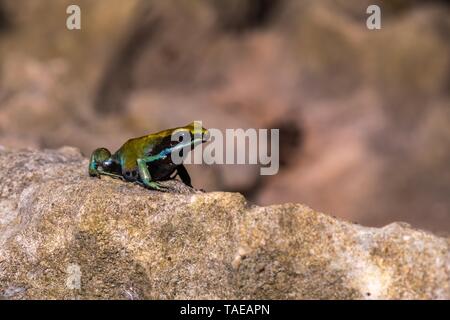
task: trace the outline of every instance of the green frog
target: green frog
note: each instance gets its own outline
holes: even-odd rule
[[[192,188],[190,176],[184,165],[179,160],[173,161],[172,157],[174,153],[178,154],[181,158],[186,151],[193,150],[196,146],[208,141],[210,135],[207,129],[203,128],[200,122],[194,121],[186,126],[169,129],[155,133],[136,138],[128,139],[113,155],[107,148],[99,148],[94,151],[90,157],[89,170],[89,176],[98,177],[104,175],[132,182],[136,182],[147,188],[166,192],[169,189],[157,182],[159,181],[173,179],[179,176],[183,183]]]

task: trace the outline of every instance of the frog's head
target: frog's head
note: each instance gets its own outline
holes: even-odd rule
[[[187,144],[191,144],[191,149],[200,144],[208,141],[210,137],[210,133],[207,129],[203,128],[200,121],[195,121],[185,126],[173,129],[172,134],[172,139],[177,139],[177,137],[184,136],[183,140],[187,142],[182,142],[183,145],[187,146]],[[190,135],[187,137],[184,135]]]

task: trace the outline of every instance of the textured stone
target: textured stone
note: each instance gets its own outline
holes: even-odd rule
[[[368,228],[337,219],[299,204],[287,204],[264,207],[252,206],[238,193],[213,192],[209,193],[191,189],[176,181],[165,182],[175,190],[169,194],[147,190],[137,185],[108,178],[96,179],[87,176],[87,160],[75,149],[66,147],[58,150],[0,150],[0,296],[4,299],[85,299],[89,298],[140,299],[345,299],[450,299],[450,240],[411,227],[402,223],[394,223],[382,228]],[[78,269],[80,273],[80,287],[76,286]]]

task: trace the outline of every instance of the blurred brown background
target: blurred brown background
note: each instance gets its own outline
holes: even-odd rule
[[[128,138],[199,120],[208,128],[280,128],[282,165],[278,175],[261,177],[256,166],[189,166],[194,186],[208,190],[242,191],[254,204],[300,202],[322,211],[367,225],[377,226],[398,220],[441,233],[450,231],[450,7],[445,1],[285,0],[135,0],[33,1],[0,0],[0,146],[54,148],[66,145],[78,146],[87,157],[94,148],[102,146],[115,150]],[[382,9],[382,30],[372,32],[366,28],[366,9],[369,4],[379,4]],[[81,6],[81,31],[66,30],[66,8],[70,3]]]

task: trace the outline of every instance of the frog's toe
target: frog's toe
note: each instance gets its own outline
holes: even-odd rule
[[[157,182],[153,181],[152,181],[147,184],[147,187],[151,189],[156,190],[163,192],[166,192],[170,190],[168,187],[164,186]]]
[[[167,192],[171,191],[171,188],[160,184],[158,184],[158,186],[157,190],[163,192]]]

